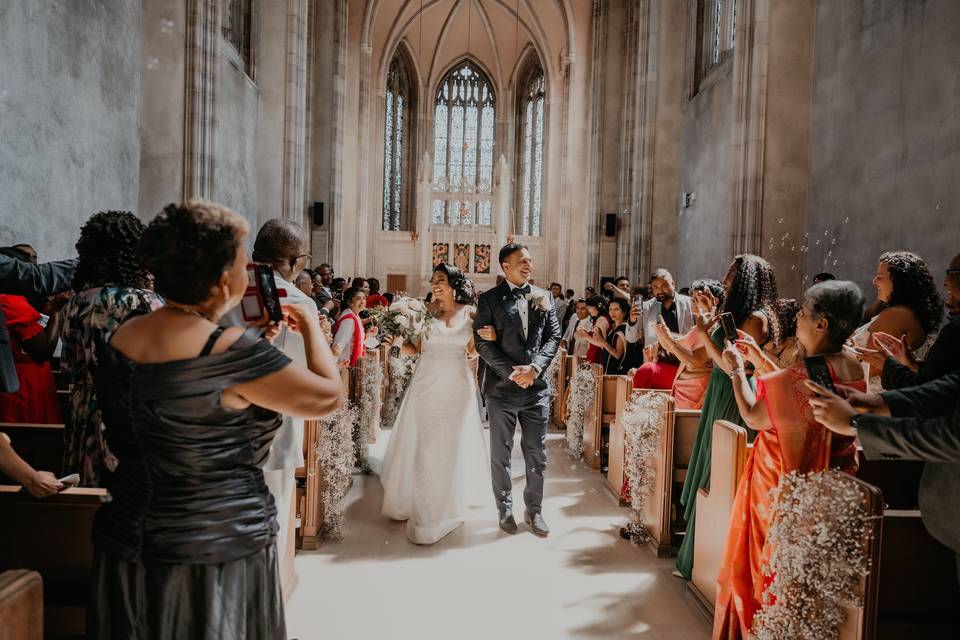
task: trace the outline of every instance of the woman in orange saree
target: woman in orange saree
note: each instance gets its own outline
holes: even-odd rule
[[[738,345],[727,349],[723,356],[732,366],[733,387],[741,414],[749,426],[759,431],[741,477],[732,511],[723,562],[718,577],[718,594],[715,606],[713,640],[748,638],[754,616],[761,607],[764,590],[771,580],[762,573],[770,552],[767,537],[772,516],[771,491],[777,487],[781,476],[794,471],[807,473],[835,467],[852,474],[857,466],[855,439],[830,435],[829,431],[814,420],[809,403],[811,393],[803,383],[808,378],[805,360],[760,377],[755,394],[744,374],[744,353],[752,350],[740,340]],[[855,357],[843,350],[844,343],[855,328],[862,314],[863,297],[855,283],[830,281],[816,285],[807,291],[805,303],[797,315],[797,337],[807,355],[823,357],[834,384],[844,384],[860,390],[867,389],[862,367]]]

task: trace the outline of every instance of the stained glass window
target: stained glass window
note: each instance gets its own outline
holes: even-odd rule
[[[495,95],[491,84],[482,71],[469,61],[464,61],[448,73],[438,87],[435,100],[433,189],[434,195],[431,217],[433,224],[476,225],[492,225],[492,209],[494,155]]]
[[[545,80],[542,68],[538,62],[534,62],[526,74],[520,91],[519,138],[518,183],[519,187],[518,218],[518,228],[521,235],[541,236],[541,220],[544,132]]]
[[[411,105],[412,87],[409,74],[404,60],[401,54],[397,51],[388,70],[385,97],[385,114],[383,180],[382,226],[383,230],[403,230],[408,224],[408,210],[410,206],[408,194],[409,186],[409,143],[411,126],[413,122]]]
[[[243,63],[243,71],[252,78],[253,52],[253,36],[254,0],[227,0],[224,2],[221,29],[224,40],[232,45]]]

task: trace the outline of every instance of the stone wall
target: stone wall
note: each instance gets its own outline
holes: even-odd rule
[[[949,258],[960,251],[960,179],[960,73],[960,4],[952,0],[909,1],[887,0],[868,3],[821,1],[817,10],[810,158],[809,243],[805,267],[808,275],[827,270],[853,280],[872,291],[870,283],[878,255],[885,250],[907,248],[923,256],[939,279]]]
[[[139,146],[140,4],[138,0],[5,0],[0,3],[0,194],[0,246],[22,241],[36,246],[43,260],[71,257],[80,226],[97,210],[138,208]]]
[[[257,87],[224,51],[220,59],[220,91],[218,97],[218,118],[215,136],[215,159],[214,200],[230,207],[246,217],[254,230],[258,227],[257,202],[257,134],[259,93]]]

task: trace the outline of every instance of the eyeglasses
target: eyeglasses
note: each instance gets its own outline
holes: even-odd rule
[[[947,268],[946,273],[948,277],[951,276],[960,275],[960,269],[948,269]]]

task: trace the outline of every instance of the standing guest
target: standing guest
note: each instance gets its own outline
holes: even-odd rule
[[[106,340],[131,313],[152,311],[162,306],[163,299],[147,288],[147,272],[140,259],[140,242],[144,227],[142,222],[130,212],[108,211],[94,214],[82,228],[76,247],[80,261],[72,286],[77,293],[62,310],[62,343],[61,368],[69,375],[71,383],[69,415],[65,416],[63,474],[80,474],[80,487],[103,487],[117,465],[117,459],[110,451],[105,440],[97,392],[94,384],[93,373],[96,362],[95,346],[98,341]]]
[[[375,278],[369,278],[367,281],[369,288],[369,293],[366,302],[366,308],[371,309],[377,307],[385,307],[389,306],[388,300],[381,294],[380,289],[381,286],[379,280]]]
[[[368,279],[360,277],[356,277],[351,280],[350,287],[362,290],[365,296],[370,296],[371,290],[370,283]]]
[[[550,284],[549,289],[553,302],[554,311],[558,319],[563,327],[563,321],[566,315],[569,304],[569,301],[565,300],[563,294],[563,287],[558,283],[554,282]]]
[[[626,322],[630,307],[627,301],[615,297],[609,304],[608,312],[611,323],[611,329],[604,333],[590,331],[582,329],[575,333],[575,337],[579,340],[584,340],[599,350],[601,363],[605,375],[623,375],[629,367],[625,361],[627,353],[627,341],[625,336]]]
[[[386,306],[389,307],[393,302],[394,298],[394,294],[390,292],[385,292],[382,294],[386,300]]]
[[[0,473],[19,485],[34,497],[41,498],[55,494],[65,487],[54,474],[48,471],[39,471],[35,469],[18,455],[12,447],[10,439],[5,433],[0,432]]]
[[[316,315],[319,309],[311,296],[312,288],[309,276],[305,268],[310,258],[307,249],[307,235],[301,224],[289,219],[276,218],[265,221],[258,232],[253,247],[252,260],[271,266],[274,282],[283,304],[299,306],[305,313]],[[263,465],[264,479],[277,507],[278,515],[278,560],[281,567],[292,567],[295,532],[295,517],[296,469],[303,466],[304,420],[285,413],[270,447],[269,455]],[[273,345],[294,362],[303,367],[307,366],[306,348],[303,337],[286,326],[276,327]],[[251,325],[244,321],[240,304],[225,313],[220,322],[221,326],[247,328]],[[305,274],[307,287],[303,288],[293,285],[301,281]]]
[[[313,295],[329,299],[333,297],[333,292],[331,285],[334,279],[334,269],[327,263],[322,263],[316,270],[313,276],[314,288]],[[318,301],[318,305],[322,306],[322,302]]]
[[[333,328],[334,339],[333,346],[333,352],[337,357],[338,365],[342,367],[354,367],[359,359],[363,357],[366,351],[365,344],[366,334],[360,314],[365,308],[367,294],[361,289],[352,287],[343,294],[343,307],[339,318]]]
[[[566,289],[565,294],[565,299],[569,301],[574,299],[575,295],[575,291],[572,289]]]
[[[905,338],[879,332],[873,334],[874,343],[880,346],[879,350],[857,348],[860,354],[873,368],[882,370],[881,382],[884,389],[892,390],[922,384],[960,369],[960,254],[953,258],[946,272],[946,277],[943,284],[946,291],[945,305],[950,319],[941,329],[922,363],[915,359],[905,343]]]
[[[342,389],[332,355],[322,335],[317,314],[298,304],[282,306],[288,325],[303,336],[308,367],[297,365],[252,329],[219,327],[220,315],[240,302],[247,288],[245,238],[250,228],[241,215],[212,203],[193,201],[168,207],[151,222],[143,237],[143,258],[156,277],[156,289],[168,299],[168,305],[150,313],[139,312],[98,345],[97,385],[112,392],[102,395],[103,416],[110,442],[122,459],[110,491],[112,498],[97,511],[93,531],[94,552],[88,630],[89,638],[285,638],[283,598],[278,579],[276,505],[265,484],[262,468],[283,414],[316,419],[340,406]]]
[[[725,338],[717,316],[710,318],[706,315],[695,318],[703,349],[714,362],[702,408],[697,434],[681,496],[687,528],[677,559],[677,574],[689,580],[692,574],[695,527],[696,495],[700,489],[709,486],[713,425],[716,420],[726,420],[740,425],[744,424],[737,405],[729,373],[733,369],[724,360],[722,354]],[[761,347],[771,338],[776,339],[775,315],[773,308],[778,297],[774,270],[766,260],[755,255],[744,254],[736,256],[724,280],[724,299],[719,311],[731,313],[737,328],[752,336]],[[701,293],[697,295],[703,307],[708,308],[709,300]]]
[[[338,277],[332,279],[330,286],[331,291],[334,299],[342,300],[343,293],[347,287],[346,286],[346,279]]]
[[[880,256],[874,281],[881,310],[852,336],[855,345],[862,348],[872,348],[878,345],[873,339],[873,334],[884,333],[897,337],[904,336],[904,343],[916,359],[923,359],[929,347],[927,343],[928,336],[935,334],[942,320],[943,304],[932,276],[923,260],[915,254],[904,251],[886,252]],[[870,366],[871,390],[880,390],[882,366]]]
[[[712,361],[702,345],[699,331],[692,329],[685,334],[675,337],[663,322],[655,324],[660,347],[676,357],[680,365],[671,390],[677,409],[701,410],[712,371]],[[723,286],[718,280],[695,280],[691,288],[695,295],[691,300],[691,312],[694,317],[712,314],[713,310],[722,305],[724,293]]]
[[[38,265],[0,253],[0,294],[10,294],[38,298],[44,298],[69,290],[75,272],[77,261],[71,260]],[[9,337],[7,333],[7,324],[0,309],[0,392],[16,392],[20,387],[12,354],[9,348]]]
[[[605,295],[612,298],[617,298],[630,301],[631,295],[631,284],[629,279],[624,276],[619,276],[612,282],[607,282],[604,286]]]
[[[579,330],[591,331],[593,323],[585,302],[583,299],[578,299],[574,304],[576,317],[568,323],[566,331],[561,342],[561,347],[565,349],[569,354],[582,358],[586,357],[589,342],[585,340],[576,340],[575,333]]]
[[[607,313],[607,300],[595,294],[593,297],[586,299],[585,303],[592,327],[588,330],[590,337],[595,337],[605,339],[611,327],[611,323]],[[586,338],[581,338],[575,334],[575,338],[587,343],[588,347],[585,356],[586,361],[597,364],[604,364],[604,350]]]
[[[294,283],[295,287],[306,295],[312,298],[313,288],[312,276],[308,270],[305,269],[298,274]]]
[[[645,362],[635,371],[633,384],[634,388],[655,389],[671,389],[680,365],[679,359],[668,351],[661,349],[656,324],[661,321],[673,335],[685,335],[693,329],[692,300],[687,296],[677,293],[672,275],[665,269],[658,269],[654,271],[649,285],[654,297],[646,302],[635,302],[630,309],[630,323],[626,332],[626,338],[629,343],[642,345]]]
[[[732,368],[730,374],[741,415],[750,427],[758,431],[741,476],[732,510],[722,566],[719,573],[713,632],[713,640],[749,638],[754,616],[761,607],[763,592],[769,582],[762,569],[769,554],[767,539],[773,507],[772,494],[785,474],[796,472],[807,474],[833,468],[854,474],[858,465],[855,438],[835,436],[814,420],[809,404],[811,394],[804,383],[808,378],[805,362],[801,361],[758,378],[755,393],[747,376],[744,358],[738,345],[725,348],[724,358]],[[835,385],[844,384],[863,392],[867,388],[858,359],[842,348],[862,318],[864,302],[860,289],[854,283],[834,280],[813,286],[807,291],[804,303],[797,315],[796,336],[806,354],[822,358]]]
[[[819,283],[837,279],[835,275],[831,273],[827,272],[822,272],[815,275],[812,280],[813,284],[817,284]]]
[[[19,390],[11,392],[0,392],[0,422],[53,424],[63,422],[59,407],[55,383],[49,363],[57,345],[60,327],[59,309],[67,302],[67,297],[59,296],[44,307],[45,314],[39,313],[28,301],[26,297],[18,295],[0,294],[0,318],[5,318],[6,326],[10,339],[9,343],[20,385]],[[6,256],[36,264],[38,255],[30,245],[18,245],[0,250]]]
[[[590,286],[586,287],[585,286],[584,299],[588,299],[592,297],[597,295],[596,289],[593,287],[588,287]]]

